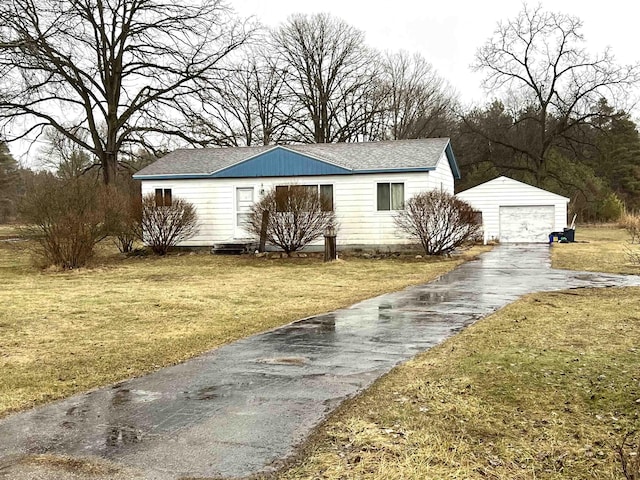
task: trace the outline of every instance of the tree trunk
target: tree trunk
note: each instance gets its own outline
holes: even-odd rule
[[[116,152],[105,152],[103,158],[101,159],[101,163],[103,174],[103,182],[106,186],[114,183],[116,179],[117,163],[117,156]]]

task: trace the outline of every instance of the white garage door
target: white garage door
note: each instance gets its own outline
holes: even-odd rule
[[[500,242],[505,243],[516,243],[520,242],[525,243],[534,242],[538,243],[547,242],[549,234],[553,231],[554,223],[555,208],[552,204],[543,206],[500,206],[499,214],[500,220]]]

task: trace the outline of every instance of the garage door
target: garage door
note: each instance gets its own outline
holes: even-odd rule
[[[500,223],[500,242],[505,243],[528,243],[533,242],[538,243],[547,242],[549,234],[553,231],[554,223],[555,207],[552,205],[544,206],[501,206],[499,211]]]

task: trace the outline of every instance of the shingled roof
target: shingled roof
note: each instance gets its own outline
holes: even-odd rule
[[[194,149],[178,149],[139,171],[134,177],[138,179],[169,178],[197,178],[216,177],[218,173],[255,158],[272,150],[283,149],[326,163],[352,173],[365,173],[403,170],[430,170],[435,168],[443,153],[447,156],[455,177],[459,179],[459,172],[448,138],[432,138],[426,139],[349,143],[315,144],[303,144],[276,146],[229,147]]]

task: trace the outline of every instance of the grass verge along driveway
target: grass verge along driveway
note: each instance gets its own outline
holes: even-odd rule
[[[398,367],[359,397],[345,403],[317,432],[290,467],[276,476],[279,480],[308,479],[403,479],[407,480],[444,479],[624,479],[618,449],[628,433],[625,456],[637,449],[640,405],[640,288],[586,289],[530,295],[484,319],[435,348]],[[634,269],[621,253],[627,238],[623,230],[610,231],[578,229],[578,239],[591,242],[552,246],[554,266],[570,266],[577,269],[627,272]]]
[[[426,260],[409,257],[378,260],[353,258],[326,264],[315,258],[279,259],[275,260],[240,257],[213,256],[206,254],[123,259],[107,252],[93,268],[69,272],[41,271],[31,266],[24,243],[0,241],[0,397],[0,416],[57,398],[138,375],[179,362],[222,344],[311,315],[347,306],[363,299],[431,280],[479,252],[477,248],[458,258]]]

